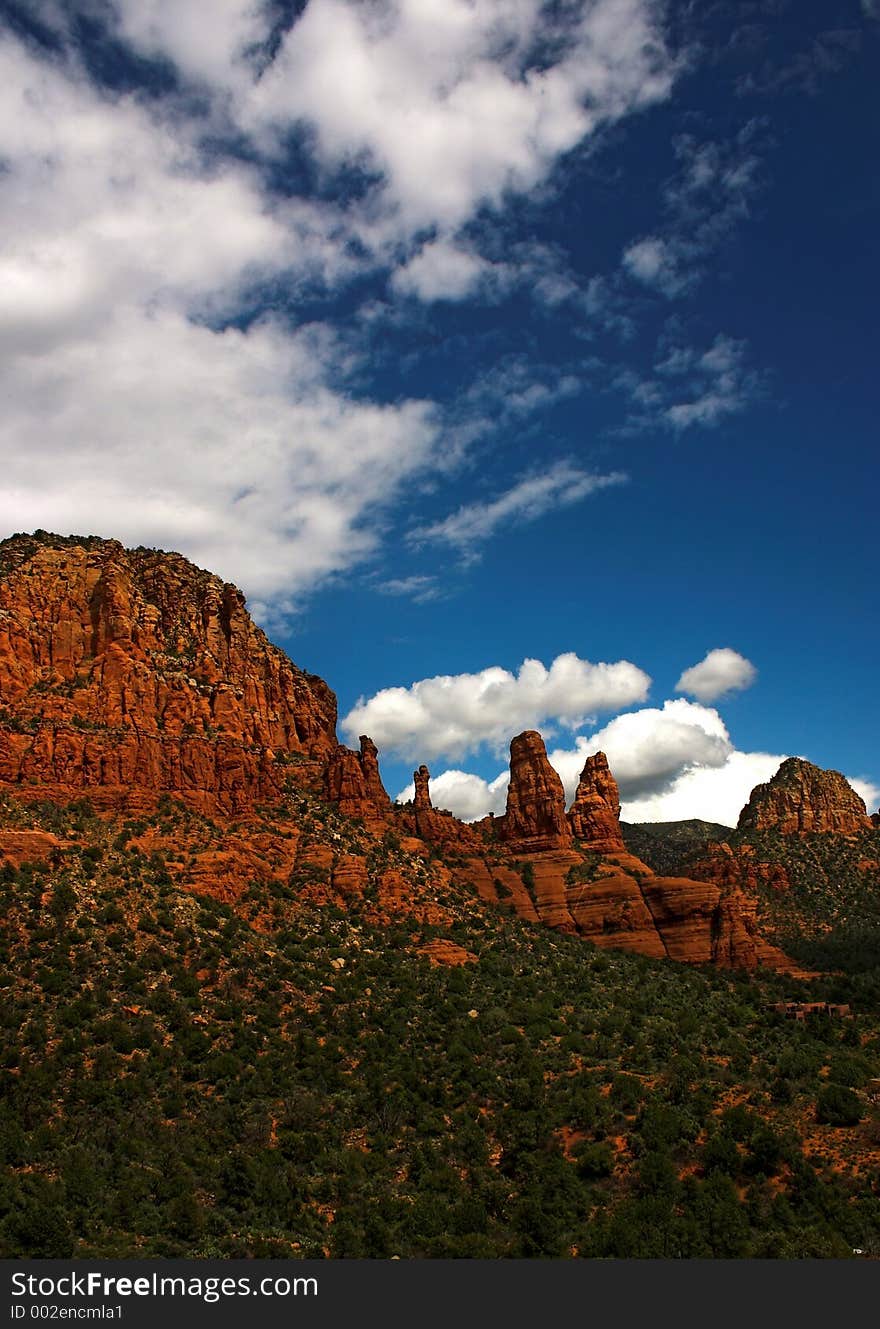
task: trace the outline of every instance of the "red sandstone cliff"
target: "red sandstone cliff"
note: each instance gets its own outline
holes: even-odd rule
[[[526,731],[513,739],[510,746],[510,778],[505,816],[498,823],[498,836],[514,853],[543,851],[569,848],[572,838],[565,812],[565,797],[561,779],[549,762],[542,736],[535,731]]]
[[[569,818],[581,845],[574,845],[566,823],[563,783],[549,764],[540,735],[531,730],[512,740],[507,814],[496,822],[500,846],[513,861],[474,856],[458,870],[485,900],[509,903],[521,917],[586,937],[600,946],[630,950],[650,957],[745,968],[764,966],[795,971],[789,959],[762,939],[757,923],[757,894],[736,875],[720,882],[656,876],[646,864],[625,851],[620,833],[618,790],[603,753],[588,759]]]
[[[623,852],[625,848],[620,828],[620,803],[618,786],[609,768],[607,757],[602,751],[587,757],[579,782],[574,801],[568,815],[572,831],[575,837],[597,852]]]
[[[145,549],[126,550],[116,541],[15,537],[0,544],[0,781],[30,795],[67,796],[86,789],[105,805],[171,791],[197,807],[234,810],[281,793],[292,761],[321,768],[335,746],[336,697],[322,680],[299,669],[253,624],[240,591],[178,556]]]
[[[824,770],[800,758],[791,758],[783,762],[770,781],[755,787],[739,818],[738,830],[776,829],[783,834],[815,832],[849,834],[871,829],[872,821],[867,815],[864,802],[852,788],[842,774],[832,770]]]
[[[337,804],[345,815],[361,818],[369,828],[381,824],[390,810],[391,801],[383,785],[379,771],[376,745],[366,736],[361,736],[359,752],[355,752],[340,744],[330,754],[325,777],[325,787],[328,798]]]

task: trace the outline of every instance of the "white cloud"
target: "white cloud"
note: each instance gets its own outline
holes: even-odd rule
[[[495,780],[489,782],[476,775],[455,769],[447,769],[430,781],[430,791],[433,806],[438,809],[447,810],[463,821],[475,821],[491,813],[499,816],[505,812],[509,772],[504,770]],[[405,802],[414,799],[414,785],[411,783],[397,794],[397,801]]]
[[[670,787],[662,792],[622,801],[622,819],[632,822],[682,820],[697,818],[735,828],[741,810],[756,784],[767,782],[775,773],[784,758],[778,755],[732,751],[723,764],[715,767],[693,766],[683,771]]]
[[[736,750],[718,710],[682,699],[666,700],[661,708],[647,707],[617,715],[594,734],[576,736],[573,747],[550,748],[547,756],[564,783],[567,805],[572,802],[586,757],[603,750],[620,788],[622,820],[631,822],[700,819],[734,827],[755,785],[772,779],[786,755]],[[464,820],[475,820],[491,812],[503,813],[509,772],[505,770],[490,780],[459,770],[443,771],[431,783],[435,806],[444,806]],[[867,780],[851,779],[850,783],[865,800],[870,812],[880,803],[880,787]],[[412,786],[398,795],[402,799],[412,797]]]
[[[267,6],[262,0],[211,0],[210,13],[206,13],[204,0],[112,0],[118,17],[118,29],[121,36],[134,47],[148,56],[163,56],[169,59],[188,77],[243,92],[250,81],[250,68],[246,60],[248,51],[265,41]]]
[[[664,372],[678,372],[688,359],[691,371],[687,387],[687,399],[674,401],[662,410],[662,420],[676,431],[696,425],[713,426],[726,417],[742,411],[754,397],[759,387],[757,377],[746,368],[746,343],[719,334],[710,348],[701,355],[691,351],[676,358],[674,349],[671,353],[676,370],[670,371],[670,358],[663,362]]]
[[[398,293],[415,296],[426,303],[441,301],[455,302],[474,295],[481,286],[491,280],[498,281],[503,275],[503,266],[490,263],[478,255],[444,240],[438,240],[427,244],[404,266],[395,271],[391,284]]]
[[[376,549],[379,510],[399,495],[401,483],[436,463],[437,424],[431,404],[414,400],[385,405],[358,399],[347,390],[348,353],[326,326],[290,328],[268,318],[239,330],[216,320],[253,282],[271,274],[304,275],[336,260],[317,211],[308,205],[269,202],[250,167],[204,159],[182,125],[129,97],[104,98],[71,66],[41,61],[9,38],[0,43],[0,193],[8,237],[0,265],[0,386],[5,401],[0,437],[4,460],[0,523],[6,530],[39,527],[113,534],[126,541],[175,548],[242,584],[255,597],[289,602]]]
[[[719,333],[707,349],[675,342],[666,337],[661,338],[654,367],[657,377],[645,378],[628,368],[620,369],[610,385],[630,395],[636,409],[620,432],[625,434],[663,427],[679,432],[693,426],[714,427],[726,418],[744,410],[762,391],[761,376],[749,367],[747,343]]]
[[[409,688],[397,687],[384,689],[369,699],[361,699],[341,722],[342,731],[351,738],[367,732],[383,751],[417,761],[430,761],[442,755],[455,760],[487,743],[500,752],[513,735],[523,730],[561,724],[575,729],[596,711],[617,709],[645,698],[650,684],[649,676],[628,661],[594,664],[570,652],[556,657],[548,669],[540,660],[526,659],[515,674],[496,665],[476,673],[433,677],[413,683]]]
[[[586,757],[600,750],[605,752],[625,801],[670,788],[683,772],[692,766],[721,767],[734,749],[718,711],[679,699],[666,701],[662,708],[645,708],[616,716],[604,727],[588,737],[578,736],[574,750],[559,749],[549,752],[551,762],[561,775],[568,798],[572,799]]]
[[[733,649],[725,647],[710,650],[701,662],[683,671],[675,687],[676,691],[690,694],[702,702],[712,702],[731,692],[748,688],[757,678],[757,670],[752,663]]]
[[[532,522],[553,509],[572,505],[592,493],[625,483],[628,478],[622,473],[598,474],[581,469],[566,461],[561,461],[552,465],[542,473],[526,477],[491,502],[467,504],[440,521],[413,531],[410,538],[415,542],[424,541],[448,543],[464,550],[491,537],[497,529],[506,525]]]
[[[875,813],[880,807],[880,786],[870,780],[863,778],[851,777],[849,782],[865,803],[868,813]]]
[[[601,124],[667,96],[673,73],[650,0],[604,0],[558,21],[568,25],[549,62],[534,63],[551,21],[539,0],[402,0],[395,7],[312,0],[272,57],[267,42],[273,8],[253,0],[216,0],[208,20],[200,0],[116,0],[99,11],[116,16],[116,34],[146,56],[165,56],[200,87],[200,97],[101,92],[68,46],[49,57],[9,35],[0,38],[0,193],[5,241],[0,267],[0,385],[4,394],[2,523],[9,529],[37,526],[112,532],[125,540],[173,547],[239,581],[262,602],[293,599],[375,551],[382,534],[381,508],[398,500],[412,476],[450,465],[449,430],[440,446],[437,413],[429,401],[363,401],[352,388],[353,353],[324,326],[292,328],[279,317],[244,321],[269,285],[291,305],[306,286],[335,286],[379,262],[391,267],[420,240],[424,246],[396,278],[424,299],[469,293],[486,275],[496,282],[505,265],[488,263],[453,235],[478,207],[543,181],[559,156]],[[323,170],[363,166],[371,173],[364,197],[340,203],[273,192],[265,172],[280,142],[303,124]],[[528,516],[549,501],[535,490],[483,513],[483,523]],[[69,7],[46,3],[39,15],[69,37],[74,29]],[[249,153],[226,155],[218,145],[232,125],[250,135]],[[575,501],[592,481],[572,471],[571,494],[553,501]],[[468,445],[468,427],[461,427],[457,455]]]
[[[282,129],[299,120],[312,127],[317,152],[328,169],[357,162],[380,175],[384,219],[405,235],[432,225],[451,235],[483,204],[500,205],[508,191],[528,191],[545,179],[558,158],[602,125],[667,96],[675,70],[662,42],[658,9],[650,0],[597,0],[588,6],[562,7],[555,22],[542,0],[398,0],[397,5],[362,5],[343,0],[313,0],[286,34],[276,57],[238,108],[243,122],[257,134],[263,126]],[[550,60],[535,59],[540,48]]]
[[[292,337],[270,323],[216,334],[171,311],[153,314],[124,308],[108,321],[97,338],[56,347],[51,357],[7,355],[0,366],[0,386],[7,404],[0,430],[5,458],[0,525],[9,530],[37,527],[113,534],[126,541],[182,550],[201,564],[241,582],[253,596],[292,599],[373,550],[377,537],[365,520],[396,493],[402,481],[430,462],[435,429],[429,408],[417,401],[389,407],[351,400],[325,386],[307,334]]]

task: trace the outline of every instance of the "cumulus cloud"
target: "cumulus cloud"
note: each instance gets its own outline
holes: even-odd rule
[[[622,819],[630,822],[680,820],[697,818],[733,827],[755,786],[772,778],[787,755],[737,750],[717,709],[682,699],[670,699],[660,707],[646,707],[620,714],[589,735],[577,735],[572,746],[548,747],[548,758],[562,779],[568,805],[572,802],[586,757],[603,750],[620,788]],[[458,769],[440,772],[431,783],[433,801],[465,820],[476,820],[490,812],[504,813],[508,775],[505,769],[491,780]],[[849,780],[871,811],[880,803],[880,787],[868,780],[853,778]],[[411,785],[398,796],[402,800],[414,796]]]
[[[748,688],[757,678],[757,670],[752,663],[733,649],[727,647],[710,650],[701,662],[683,671],[676,685],[675,691],[690,694],[702,702],[712,702],[732,692]]]
[[[579,736],[573,750],[558,749],[549,752],[551,762],[561,775],[569,798],[573,797],[586,756],[601,750],[605,752],[620,787],[622,800],[669,788],[684,770],[692,766],[717,767],[723,765],[733,748],[725,725],[717,711],[676,698],[665,702],[662,708],[644,708],[619,715],[589,737]]]
[[[644,699],[651,683],[648,675],[628,661],[594,664],[570,652],[556,656],[548,669],[540,660],[525,659],[516,674],[495,665],[477,673],[441,676],[416,681],[409,688],[397,687],[384,689],[368,699],[361,699],[340,724],[350,740],[363,733],[369,733],[383,751],[416,761],[430,761],[443,755],[454,760],[486,744],[500,752],[514,734],[526,729],[560,725],[576,728],[597,711],[618,709]]]
[[[620,714],[589,736],[578,735],[572,747],[549,748],[548,758],[563,780],[568,805],[572,802],[586,757],[604,750],[620,789],[623,819],[631,821],[675,820],[696,817],[733,826],[754,785],[773,776],[783,756],[737,751],[717,710],[681,699],[667,700],[660,708],[648,707]],[[431,785],[443,788],[449,810],[466,819],[475,820],[491,811],[502,812],[508,774],[504,771],[490,781],[455,770],[447,783],[445,771]]]
[[[559,461],[540,474],[528,476],[490,502],[463,505],[455,512],[438,522],[418,528],[411,533],[411,540],[448,543],[464,550],[491,537],[500,527],[533,521],[556,508],[570,506],[597,491],[626,483],[628,477],[620,472],[600,474],[584,470],[566,461]]]
[[[165,57],[174,63],[183,74],[193,79],[244,93],[251,79],[252,64],[250,59],[267,39],[267,5],[260,0],[211,0],[210,15],[206,15],[204,0],[112,0],[121,37],[146,56]]]
[[[437,424],[431,404],[411,400],[385,405],[358,398],[346,385],[347,353],[328,328],[317,325],[292,329],[269,317],[242,327],[225,325],[223,313],[254,281],[323,267],[327,258],[320,226],[309,241],[310,205],[268,201],[251,167],[205,159],[184,126],[129,97],[104,98],[75,67],[42,61],[10,38],[0,42],[0,187],[8,237],[0,265],[0,384],[5,402],[0,436],[5,460],[0,522],[8,530],[38,527],[112,533],[129,542],[176,548],[241,583],[259,600],[289,601],[374,550],[378,539],[376,513],[399,493],[404,480],[433,465]]]
[[[722,765],[716,767],[690,766],[663,792],[622,801],[622,818],[630,822],[682,820],[696,818],[735,828],[741,810],[755,785],[765,782],[773,776],[784,758],[779,755],[732,751]]]

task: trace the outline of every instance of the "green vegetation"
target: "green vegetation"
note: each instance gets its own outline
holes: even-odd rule
[[[787,978],[702,971],[606,950],[492,910],[451,885],[441,899],[450,920],[440,925],[371,921],[372,890],[347,910],[307,903],[308,875],[246,887],[235,908],[177,888],[162,852],[144,853],[135,843],[147,831],[214,833],[212,823],[166,799],[153,816],[102,821],[87,801],[23,809],[9,799],[0,810],[5,825],[49,827],[67,842],[52,862],[0,870],[2,1028],[0,1126],[0,1252],[7,1255],[100,1257],[249,1256],[443,1257],[838,1257],[860,1248],[880,1255],[880,1121],[863,1088],[880,1070],[877,994],[856,975],[832,976],[805,987]],[[301,793],[275,816],[338,837],[346,852],[369,845],[373,869],[404,862],[394,836],[379,843],[310,796]],[[854,1020],[788,1021],[770,1006],[783,998],[826,1000],[848,985],[861,993]],[[477,954],[477,965],[433,967],[417,948],[443,936]]]
[[[659,875],[686,875],[686,868],[696,858],[703,857],[709,844],[730,841],[734,833],[730,827],[697,819],[657,823],[621,823],[621,830],[627,850],[640,859]]]

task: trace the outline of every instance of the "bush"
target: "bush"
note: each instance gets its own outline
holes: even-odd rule
[[[845,1086],[831,1083],[821,1090],[817,1098],[816,1118],[819,1123],[835,1126],[850,1126],[858,1124],[862,1116],[862,1105],[856,1094]]]
[[[610,1175],[613,1171],[615,1160],[615,1154],[611,1145],[606,1142],[598,1142],[584,1141],[574,1149],[579,1174],[585,1179],[595,1179]]]

